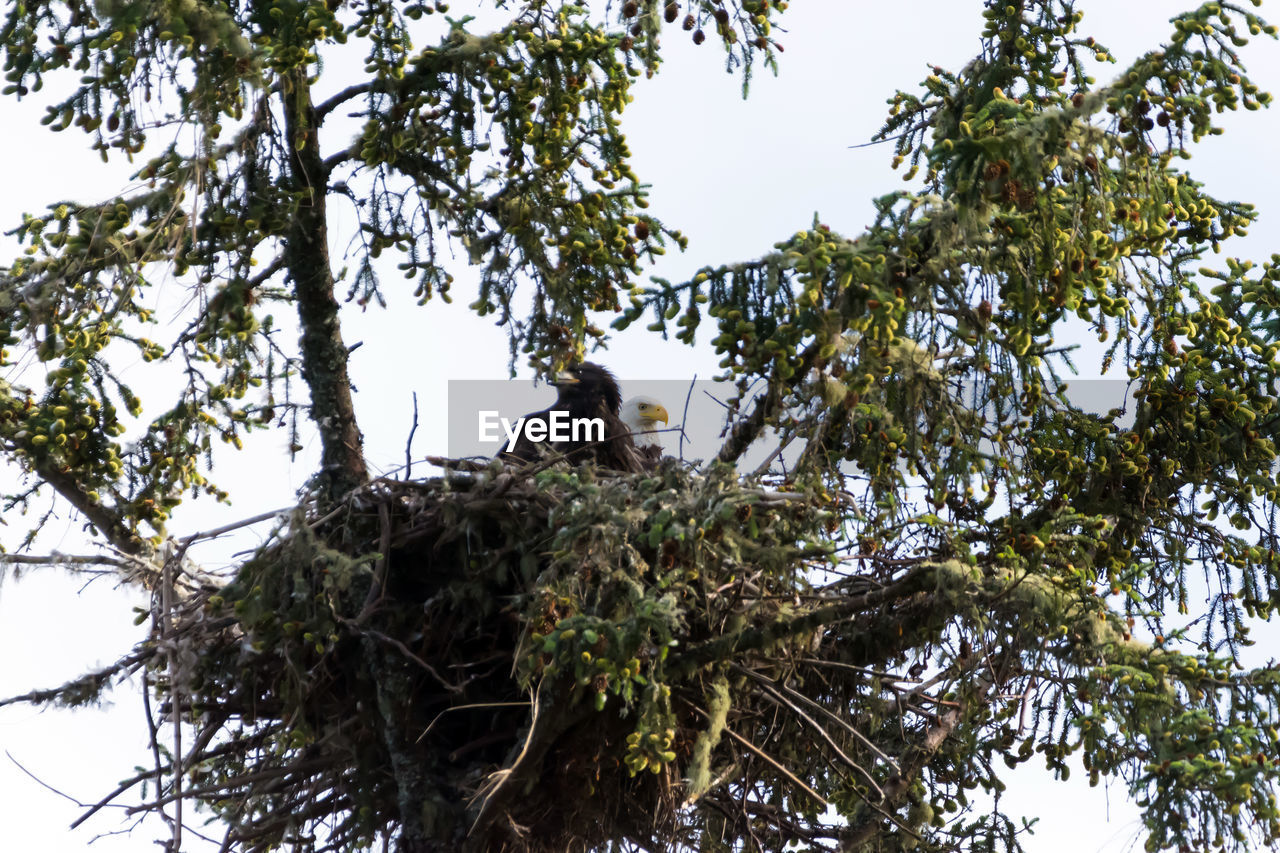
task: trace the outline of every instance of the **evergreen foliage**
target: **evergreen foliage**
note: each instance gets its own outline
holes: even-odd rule
[[[1003,790],[999,767],[1043,760],[1064,779],[1077,753],[1091,778],[1123,778],[1143,810],[1148,849],[1254,848],[1280,840],[1276,792],[1278,669],[1248,664],[1249,620],[1268,617],[1280,599],[1276,459],[1280,255],[1262,264],[1211,257],[1255,220],[1251,205],[1214,199],[1181,166],[1221,111],[1267,105],[1235,53],[1252,36],[1276,34],[1251,8],[1212,1],[1173,19],[1170,39],[1100,85],[1089,75],[1107,49],[1078,30],[1082,13],[1061,0],[988,2],[982,55],[894,97],[882,135],[919,188],[883,195],[868,231],[850,240],[816,221],[755,261],[706,268],[687,282],[636,283],[643,261],[684,238],[649,213],[618,124],[633,76],[659,71],[659,33],[716,34],[733,69],[774,62],[777,0],[628,1],[605,10],[543,0],[492,3],[507,22],[479,35],[463,17],[431,30],[444,4],[194,0],[92,4],[74,0],[10,5],[2,31],[9,92],[20,96],[80,72],[47,123],[86,130],[102,157],[147,155],[137,190],[100,204],[55,203],[17,228],[28,249],[0,280],[0,366],[32,354],[47,365],[45,389],[0,380],[0,447],[29,480],[4,500],[16,507],[47,486],[74,505],[135,578],[158,589],[154,639],[108,670],[18,700],[87,703],[120,673],[143,668],[165,720],[187,722],[196,740],[131,781],[155,783],[150,808],[192,800],[224,820],[233,849],[355,849],[392,835],[403,852],[460,849],[1018,850],[1021,827],[998,811],[975,813],[968,792]],[[349,387],[338,300],[381,301],[377,256],[392,249],[421,301],[450,298],[449,245],[483,271],[473,309],[508,326],[513,353],[550,370],[605,338],[603,316],[690,343],[710,333],[735,397],[732,428],[712,465],[625,476],[555,464],[459,467],[423,483],[369,482]],[[222,494],[208,478],[211,443],[279,422],[297,432],[296,377],[304,381],[324,459],[292,523],[220,586],[192,582],[164,522],[185,493]],[[1128,408],[1095,416],[1071,400],[1065,339],[1085,332],[1110,345],[1099,369],[1127,372]],[[348,284],[329,265],[326,200],[357,200],[363,252]],[[140,400],[114,369],[130,349],[187,377],[176,400]],[[158,322],[145,295],[170,273],[191,287],[190,310],[176,329]],[[743,475],[732,466],[765,435],[789,448],[786,473]],[[321,56],[356,49],[367,77],[344,88],[326,85]],[[303,336],[296,351],[280,342],[269,311],[292,305]],[[174,122],[196,131],[154,156],[147,139]],[[136,442],[120,438],[145,408],[150,425]]]

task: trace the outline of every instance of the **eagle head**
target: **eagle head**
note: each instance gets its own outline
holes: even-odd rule
[[[638,444],[655,444],[659,443],[654,433],[660,421],[664,425],[669,424],[669,415],[663,404],[654,398],[643,396],[629,398],[622,406],[619,416],[632,432]]]
[[[557,387],[559,402],[574,408],[573,403],[599,403],[609,414],[618,415],[621,403],[621,392],[616,379],[611,372],[599,365],[589,361],[564,368],[550,383]],[[588,409],[595,409],[595,405],[588,405]]]

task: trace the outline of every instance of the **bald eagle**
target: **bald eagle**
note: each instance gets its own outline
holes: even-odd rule
[[[622,422],[630,429],[637,453],[646,469],[653,469],[662,458],[664,449],[657,431],[657,426],[659,422],[665,425],[669,423],[669,415],[662,403],[652,397],[638,396],[629,399],[621,406],[620,415]]]
[[[645,468],[638,454],[629,429],[619,418],[621,393],[615,377],[601,365],[585,362],[560,372],[551,382],[557,389],[557,400],[550,408],[523,416],[519,434],[499,451],[499,457],[507,460],[529,462],[539,460],[550,454],[562,454],[570,463],[594,462],[598,467],[631,473],[641,473]]]

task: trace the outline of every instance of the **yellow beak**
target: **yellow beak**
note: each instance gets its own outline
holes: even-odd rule
[[[648,417],[652,421],[660,421],[664,424],[669,424],[669,416],[667,411],[664,406],[658,405],[653,407]]]
[[[577,384],[580,380],[573,374],[568,371],[560,371],[550,383],[556,386]]]

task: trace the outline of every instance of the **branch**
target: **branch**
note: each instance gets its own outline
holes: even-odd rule
[[[36,475],[52,487],[71,504],[118,550],[129,555],[142,555],[150,551],[147,543],[125,524],[121,513],[89,497],[82,485],[70,473],[66,473],[45,465],[37,464],[32,467]]]
[[[356,157],[356,152],[351,149],[343,149],[334,153],[323,159],[322,164],[323,173],[327,176],[332,174],[333,172],[340,164]]]
[[[85,806],[86,810],[70,825],[69,829],[75,829],[108,805],[126,808],[113,802],[117,797],[136,785],[152,777],[163,778],[164,774],[172,772],[174,765],[170,764],[163,767],[144,770],[121,782],[113,791],[102,798],[91,807]],[[189,768],[199,761],[206,760],[212,755],[200,755],[226,720],[226,714],[221,714],[217,722],[205,724],[197,735],[196,741],[191,747],[185,759],[181,762],[183,766]]]
[[[363,632],[382,642],[394,647],[410,660],[428,672],[443,688],[452,693],[459,694],[463,693],[463,688],[444,679],[435,668],[411,651],[403,642],[372,629],[364,629]]]
[[[105,682],[115,675],[131,668],[151,658],[156,652],[155,647],[147,646],[142,650],[126,656],[108,667],[92,672],[66,683],[59,687],[32,691],[23,695],[6,698],[0,701],[0,708],[13,704],[23,703],[42,704],[60,700],[69,707],[85,704],[96,696]],[[72,694],[71,699],[65,694]]]
[[[112,566],[118,568],[126,568],[131,569],[136,567],[136,561],[124,558],[102,555],[76,555],[62,554],[55,551],[48,555],[34,555],[0,554],[0,566],[9,565],[83,566],[90,565]]]
[[[922,563],[893,584],[820,607],[792,620],[749,629],[707,641],[691,648],[670,665],[673,677],[682,678],[708,663],[726,659],[736,652],[765,648],[784,639],[808,632],[857,612],[919,591],[923,580],[930,575],[926,564]]]
[[[880,801],[885,800],[885,793],[869,771],[846,754],[839,746],[829,732],[810,716],[776,689],[773,680],[739,665],[733,665],[734,670],[749,676],[756,680],[770,697],[788,708],[817,733],[844,763],[859,773],[876,793]]]
[[[812,797],[824,808],[830,808],[831,804],[812,788],[805,783],[779,762],[758,748],[747,739],[735,732],[726,725],[723,730],[727,734],[750,752],[763,760],[786,777],[794,784]],[[709,720],[711,715],[687,700],[684,700],[694,711]]]
[[[736,422],[716,457],[719,462],[733,464],[740,458],[763,431],[769,419],[781,410],[782,390],[770,383],[769,390],[758,399],[748,418]],[[807,376],[818,356],[819,348],[816,342],[810,344],[801,354],[801,363],[795,374],[798,378]]]
[[[327,115],[342,104],[363,94],[373,91],[375,82],[371,81],[363,83],[351,85],[327,99],[315,108],[316,120],[322,122]]]
[[[256,793],[255,786],[262,782],[272,782],[291,775],[306,776],[314,771],[328,767],[332,762],[328,759],[295,760],[289,765],[273,767],[242,774],[224,781],[164,794],[158,794],[154,800],[126,807],[126,814],[130,816],[137,814],[157,811],[177,799],[197,799],[207,797],[229,798],[236,789],[250,788],[251,792]]]
[[[284,94],[291,188],[299,199],[287,237],[284,258],[295,293],[301,330],[301,372],[311,394],[310,414],[321,438],[322,454],[319,480],[322,503],[333,503],[369,479],[354,408],[348,365],[349,352],[341,336],[339,310],[329,256],[326,211],[327,178],[319,147],[317,113],[311,102],[309,84],[303,71],[298,72]]]
[[[142,782],[153,777],[160,777],[170,768],[166,767],[142,770],[133,776],[123,781],[110,793],[91,806],[83,803],[77,804],[85,810],[75,821],[70,824],[69,829],[74,830],[99,811],[108,806],[123,808],[127,807],[112,802],[122,793]]]
[[[5,752],[6,757],[25,774],[41,786],[63,798],[82,808],[86,806],[86,804],[46,782],[32,772],[21,763],[7,750]]]
[[[737,664],[733,664],[734,669],[749,675],[770,689],[784,692],[790,696],[805,703],[845,729],[878,757],[894,768],[895,771],[901,772],[901,768],[894,759],[879,748],[868,738],[847,722],[834,714],[830,710],[797,691],[760,673]],[[873,780],[871,784],[879,789]],[[866,772],[859,765],[858,769]]]
[[[412,462],[411,453],[411,448],[413,439],[419,426],[418,398],[416,392],[412,392],[413,410],[412,424],[406,440],[405,451],[405,463],[403,479],[407,480],[411,479]]]
[[[282,507],[212,529],[191,534],[181,538],[184,550],[196,541],[216,538],[230,532],[268,520],[276,518],[293,510],[295,507]]]
[[[932,758],[944,741],[984,702],[994,685],[993,681],[980,676],[977,690],[971,698],[960,706],[949,710],[939,718],[937,724],[927,730],[920,742],[904,751],[901,763],[903,772],[892,777],[884,787],[886,797],[882,804],[887,810],[896,807],[908,792],[914,779]],[[867,819],[856,826],[851,826],[840,838],[839,853],[854,853],[861,850],[881,831],[883,825],[879,820]]]

